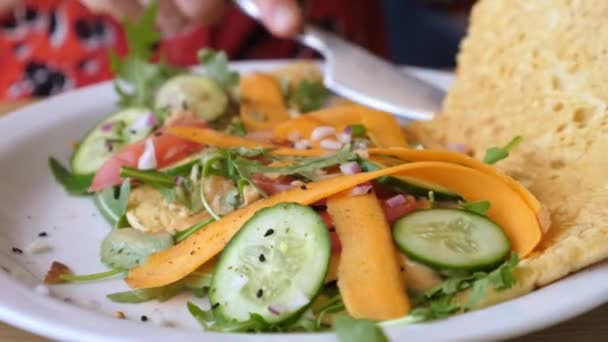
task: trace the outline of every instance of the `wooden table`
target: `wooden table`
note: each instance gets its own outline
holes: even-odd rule
[[[518,341],[570,341],[583,342],[608,341],[608,303],[597,309],[574,319],[544,330],[516,339]],[[0,341],[39,342],[48,341],[48,340],[10,326],[0,323]],[[16,102],[12,103],[0,103],[0,114],[12,111],[28,103],[26,102]]]

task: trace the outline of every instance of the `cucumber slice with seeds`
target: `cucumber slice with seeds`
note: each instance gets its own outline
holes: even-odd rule
[[[244,321],[249,319],[251,314],[258,314],[270,323],[278,323],[294,318],[308,306],[321,290],[328,269],[330,258],[330,240],[328,230],[322,218],[309,207],[294,203],[282,203],[275,206],[258,211],[241,229],[232,239],[222,253],[213,276],[209,297],[215,315],[229,320]]]
[[[216,119],[224,113],[228,105],[228,96],[216,82],[208,77],[190,74],[176,76],[164,83],[158,91],[155,104],[156,108],[183,109],[187,108],[192,110],[198,118],[208,121],[212,121]]]
[[[118,112],[106,118],[90,131],[86,135],[79,144],[72,157],[71,166],[73,173],[80,175],[94,174],[97,170],[121,148],[129,144],[145,138],[151,133],[154,128],[150,121],[154,121],[150,109],[143,108],[129,108]]]
[[[410,258],[440,271],[449,270],[475,271],[492,269],[501,264],[507,257],[511,248],[509,240],[501,228],[488,218],[471,212],[459,209],[428,209],[414,212],[396,221],[393,226],[393,238],[399,248]]]

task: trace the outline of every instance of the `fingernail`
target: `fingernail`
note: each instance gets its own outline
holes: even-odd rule
[[[296,14],[293,10],[288,7],[284,6],[279,6],[272,12],[272,16],[270,19],[271,27],[275,33],[286,34],[290,34],[293,30],[295,26],[298,19]]]

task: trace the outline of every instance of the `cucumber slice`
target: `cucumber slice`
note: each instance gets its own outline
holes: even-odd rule
[[[486,217],[467,211],[459,209],[428,209],[414,212],[396,221],[393,226],[393,239],[401,250],[410,258],[438,270],[452,270],[475,271],[492,269],[501,264],[507,257],[511,248],[509,239],[498,225]]]
[[[157,94],[155,106],[159,108],[177,109],[178,108],[189,108],[196,114],[198,118],[208,121],[213,121],[224,113],[228,105],[228,98],[226,94],[218,84],[213,80],[207,77],[198,75],[180,75],[172,78],[162,85]]]
[[[327,228],[321,217],[312,208],[294,203],[281,203],[275,206],[258,211],[231,240],[221,256],[213,276],[209,297],[215,315],[228,320],[245,321],[249,319],[251,314],[258,314],[270,323],[278,323],[297,317],[312,301],[322,288],[330,260],[330,240]]]
[[[416,196],[424,197],[428,196],[429,191],[433,191],[435,198],[441,201],[457,201],[462,199],[462,197],[456,193],[440,185],[423,180],[405,176],[385,176],[377,178],[377,181],[382,184],[386,185],[398,191],[410,194]],[[360,161],[361,166],[364,171],[372,171],[403,164],[404,162],[396,158],[386,157],[380,158],[373,161],[367,160]]]
[[[121,148],[126,145],[145,138],[151,133],[154,128],[148,121],[153,114],[146,108],[130,108],[118,112],[105,119],[90,131],[87,134],[81,141],[73,155],[71,165],[73,173],[80,175],[94,174],[97,170]]]
[[[189,175],[193,166],[201,161],[201,158],[208,153],[206,150],[202,152],[196,153],[181,160],[175,163],[160,170],[162,172],[168,175],[173,176],[182,176]]]

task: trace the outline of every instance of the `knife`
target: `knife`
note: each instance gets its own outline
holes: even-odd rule
[[[408,120],[431,120],[440,110],[442,101],[445,95],[444,91],[408,73],[398,69],[395,65],[373,55],[361,47],[351,43],[334,34],[311,25],[306,25],[298,36],[293,37],[302,44],[319,52],[325,59],[323,70],[325,86],[335,93],[351,100],[376,109],[390,113]],[[261,18],[259,7],[254,0],[235,0],[236,4],[249,16],[257,20]]]

